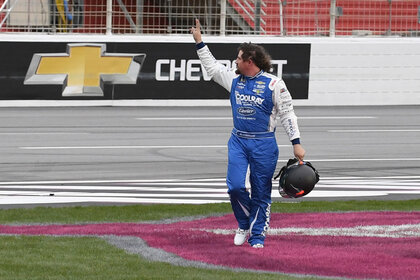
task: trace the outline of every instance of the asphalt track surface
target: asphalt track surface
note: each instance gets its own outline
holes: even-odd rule
[[[0,108],[0,208],[44,206],[144,203],[200,203],[228,201],[225,182],[227,155],[227,143],[232,127],[230,107],[48,107],[42,108]],[[420,199],[420,106],[365,106],[360,107],[296,107],[304,147],[307,151],[306,160],[311,161],[321,174],[321,180],[314,191],[302,200],[375,199]],[[280,154],[277,170],[281,168],[292,155],[292,148],[283,130],[280,126],[276,131]],[[274,188],[273,201],[285,201]]]

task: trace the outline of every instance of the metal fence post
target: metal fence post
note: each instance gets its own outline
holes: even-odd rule
[[[106,35],[112,35],[112,0],[107,0],[106,20]]]
[[[392,36],[392,0],[388,0],[389,6],[389,11],[388,26],[388,30],[386,31],[386,35],[390,36],[391,34]]]
[[[167,0],[168,14],[168,20],[167,33],[172,33],[172,0]]]
[[[144,1],[142,0],[137,0],[136,5],[136,24],[137,28],[136,33],[143,33],[143,11]]]
[[[256,34],[260,34],[261,24],[261,0],[257,0],[255,3],[255,30]]]
[[[221,0],[221,4],[220,21],[220,34],[221,36],[225,36],[226,32],[226,0]]]
[[[280,35],[283,36],[284,36],[284,26],[283,9],[283,1],[281,0],[277,1],[279,2],[279,11],[280,27]]]
[[[336,12],[336,0],[331,0],[330,13],[330,25],[329,36],[331,37],[335,37],[335,30]]]

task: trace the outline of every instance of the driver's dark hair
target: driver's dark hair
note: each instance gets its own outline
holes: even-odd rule
[[[242,59],[245,61],[252,60],[258,68],[265,71],[266,72],[271,72],[272,66],[271,61],[271,57],[267,52],[262,46],[256,44],[252,44],[250,41],[249,43],[243,42],[238,48],[238,52],[242,50]]]

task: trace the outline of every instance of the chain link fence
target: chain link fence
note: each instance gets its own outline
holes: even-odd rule
[[[202,24],[204,33],[211,35],[259,35],[284,36],[420,36],[420,0],[258,0],[254,1],[244,0],[80,0],[0,0],[0,32],[39,32],[52,34],[59,33],[133,34],[188,34],[190,28],[194,22],[194,18],[199,18]]]

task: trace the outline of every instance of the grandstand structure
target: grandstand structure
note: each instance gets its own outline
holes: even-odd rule
[[[0,32],[7,33],[24,32],[28,33],[37,32],[52,34],[59,33],[133,34],[187,34],[194,18],[199,18],[203,25],[204,33],[212,35],[258,35],[283,36],[420,36],[420,0],[257,0],[253,1],[247,0],[0,0]]]

